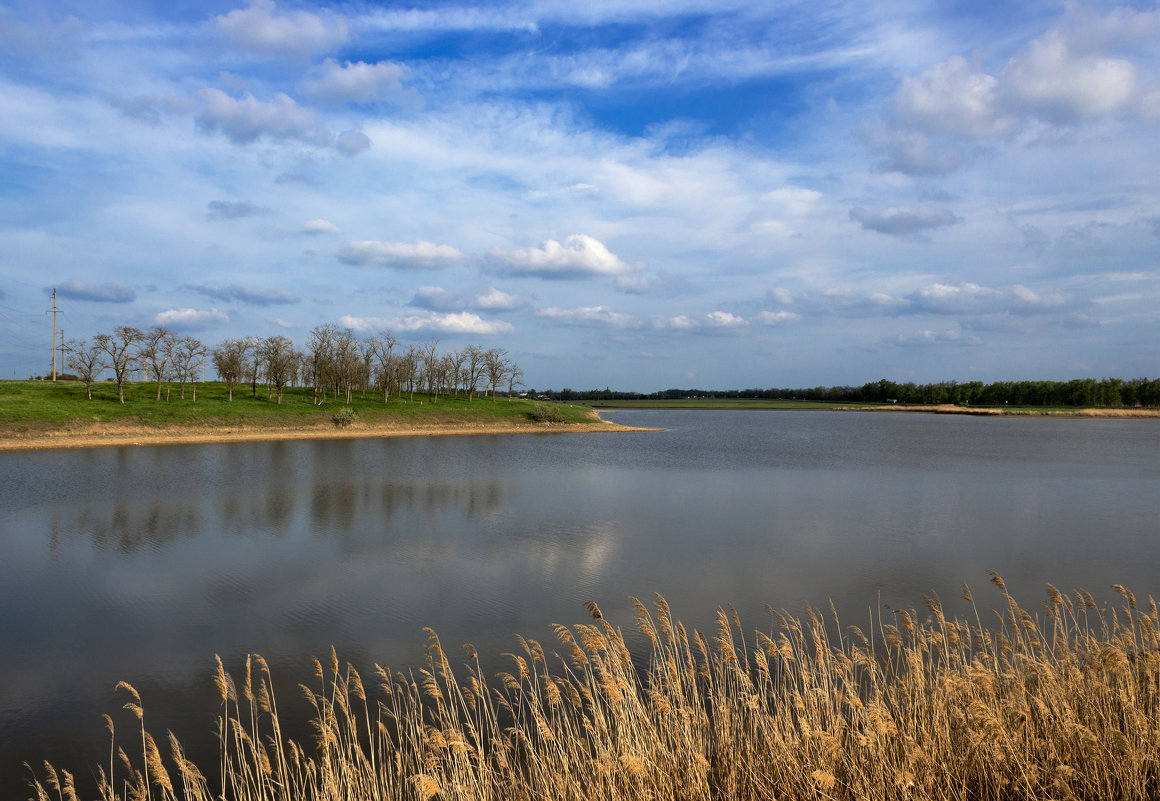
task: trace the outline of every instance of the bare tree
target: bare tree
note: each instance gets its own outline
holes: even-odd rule
[[[447,361],[447,371],[450,383],[456,398],[458,397],[460,385],[463,380],[464,374],[464,369],[467,359],[467,355],[466,351],[461,349],[449,352],[445,358]]]
[[[389,394],[393,372],[393,351],[398,342],[390,330],[386,330],[370,338],[367,343],[371,353],[377,364],[376,376],[378,385],[383,391],[383,402],[386,403],[389,399]]]
[[[469,345],[464,349],[466,356],[466,387],[469,401],[473,400],[474,394],[478,387],[484,373],[486,363],[485,358],[485,353],[479,346]]]
[[[419,355],[414,345],[409,343],[407,352],[400,357],[397,362],[400,388],[405,382],[409,393],[409,400],[413,403],[414,389],[419,363]]]
[[[418,351],[427,385],[428,399],[437,402],[439,391],[439,359],[437,351],[439,339],[433,339],[421,345]]]
[[[234,385],[240,382],[246,369],[246,356],[248,345],[246,340],[229,339],[222,343],[212,351],[212,361],[219,376],[227,385],[229,402],[232,401],[232,390]]]
[[[265,340],[262,350],[265,374],[271,386],[276,392],[278,405],[282,402],[283,389],[290,379],[297,361],[297,356],[292,343],[289,339],[281,336],[275,336]]]
[[[507,364],[508,394],[508,400],[511,400],[515,387],[524,385],[521,380],[524,374],[521,368],[513,362],[509,360]]]
[[[345,392],[347,405],[351,403],[353,387],[358,383],[360,377],[362,362],[361,351],[352,329],[346,328],[338,332],[334,339],[334,350],[335,372],[337,380],[335,392]]]
[[[145,335],[137,328],[126,326],[116,326],[113,334],[97,334],[94,338],[94,343],[109,360],[107,366],[113,369],[118,389],[119,403],[124,404],[124,386],[131,371],[136,368],[134,347]]]
[[[488,350],[483,354],[484,370],[488,381],[487,385],[491,392],[492,399],[494,402],[496,388],[502,381],[507,372],[506,351],[498,348],[493,348]]]
[[[142,334],[137,351],[137,357],[139,362],[148,375],[157,382],[156,395],[156,400],[160,402],[162,385],[168,374],[171,364],[174,348],[177,338],[175,333],[168,329],[160,326],[155,326]]]
[[[66,360],[68,367],[75,371],[78,376],[85,384],[88,399],[92,400],[91,385],[97,372],[103,369],[105,365],[102,359],[102,351],[97,342],[89,345],[87,340],[71,340],[66,349],[68,354]]]
[[[313,386],[313,401],[315,405],[320,405],[326,401],[326,389],[331,383],[331,378],[334,372],[334,343],[337,333],[337,326],[330,324],[317,326],[311,331],[309,343],[310,376]]]
[[[256,392],[257,384],[260,378],[263,364],[262,355],[263,338],[254,336],[245,340],[246,349],[245,353],[247,374],[252,388],[252,397],[257,397]]]
[[[180,385],[180,397],[183,401],[185,397],[185,386],[188,381],[192,384],[192,400],[196,402],[197,373],[203,364],[207,354],[207,346],[195,337],[185,337],[178,340],[174,349],[173,362]]]

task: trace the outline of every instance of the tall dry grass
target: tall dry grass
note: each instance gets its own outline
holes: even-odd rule
[[[1022,609],[995,575],[1001,606],[994,621],[947,619],[937,598],[925,599],[926,612],[900,611],[868,632],[840,628],[836,616],[811,609],[801,619],[773,612],[777,623],[770,633],[745,634],[735,611],[722,611],[712,639],[685,629],[659,595],[651,609],[637,601],[637,625],[652,645],[647,670],[635,668],[624,637],[590,604],[594,622],[554,630],[560,655],[521,637],[509,671],[489,679],[469,646],[458,678],[436,635],[429,631],[428,666],[407,675],[377,667],[372,685],[332,652],[326,664],[314,660],[316,684],[300,688],[313,708],[313,742],[297,743],[284,735],[266,662],[254,655],[236,679],[218,666],[220,759],[213,765],[192,765],[171,734],[168,760],[141,722],[121,747],[109,719],[110,761],[99,769],[99,799],[273,800],[278,799],[473,799],[872,799],[1157,798],[1160,794],[1160,616],[1151,597],[1145,608],[1121,586],[1122,606],[1098,608],[1090,593],[1062,594],[1049,585],[1047,605],[1037,616]],[[47,764],[32,786],[35,799],[75,800],[74,777]],[[128,710],[143,721],[140,697],[124,683]]]

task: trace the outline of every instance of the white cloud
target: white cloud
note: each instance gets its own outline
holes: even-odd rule
[[[324,219],[319,218],[305,222],[301,229],[301,233],[309,235],[330,234],[339,234],[340,230],[335,224]]]
[[[549,307],[537,311],[536,315],[569,325],[620,328],[634,328],[640,326],[640,321],[631,315],[616,312],[606,306],[601,306],[571,308]]]
[[[993,76],[973,71],[969,63],[961,57],[956,56],[930,68],[917,77],[904,77],[894,100],[894,113],[899,122],[933,133],[944,133],[967,137],[981,137],[1001,134],[1010,129],[1013,121],[998,112],[998,79]]]
[[[242,145],[251,143],[264,136],[274,140],[298,141],[320,147],[328,146],[333,138],[313,111],[300,107],[287,95],[279,92],[272,101],[263,102],[248,94],[237,100],[219,89],[207,88],[195,92],[194,96],[199,105],[195,118],[198,128],[207,133],[222,133],[233,143]]]
[[[428,312],[423,314],[414,314],[403,317],[397,325],[398,330],[417,332],[427,331],[451,334],[467,334],[492,335],[514,332],[514,327],[505,321],[486,320],[471,312],[458,312],[448,313]]]
[[[200,310],[190,308],[170,309],[155,315],[154,324],[181,330],[203,330],[228,323],[229,319],[228,315],[216,309]]]
[[[757,314],[757,320],[762,323],[769,326],[779,326],[795,322],[801,319],[801,315],[797,313],[785,311],[772,312],[770,311],[763,311]]]
[[[879,210],[860,208],[851,209],[849,213],[850,219],[857,222],[865,229],[893,236],[902,237],[914,236],[928,230],[951,225],[960,220],[948,210],[926,207],[921,208],[890,208]]]
[[[503,292],[495,288],[489,288],[488,290],[474,297],[474,305],[478,308],[499,311],[508,311],[518,309],[526,303],[521,297]]]
[[[464,258],[462,253],[455,248],[447,245],[439,245],[424,241],[413,243],[401,243],[382,241],[355,241],[343,246],[338,253],[339,260],[345,264],[357,266],[372,265],[407,270],[428,270],[445,268],[460,263]]]
[[[597,239],[584,234],[575,234],[568,237],[563,245],[554,240],[546,240],[541,248],[530,248],[507,252],[492,250],[491,257],[503,271],[515,274],[526,274],[548,279],[575,279],[605,276],[617,276],[629,272],[630,268]]]
[[[373,317],[358,317],[347,315],[340,317],[339,325],[361,332],[368,332],[386,329],[416,333],[425,332],[450,334],[448,335],[467,334],[488,336],[500,334],[512,333],[514,329],[512,325],[503,321],[486,320],[471,312],[461,312],[445,313],[427,311],[392,319]]]
[[[304,95],[315,103],[338,105],[347,103],[364,104],[397,100],[403,91],[402,82],[408,71],[402,64],[388,61],[373,63],[347,61],[342,65],[332,59],[327,59],[318,69],[318,77],[304,82],[301,86]]]
[[[1130,62],[1122,59],[1073,54],[1061,31],[1052,31],[1030,44],[1026,52],[1011,60],[1002,73],[1003,88],[1012,106],[1038,115],[1052,122],[1073,123],[1117,113],[1129,107],[1136,93],[1136,67]]]
[[[249,6],[214,17],[213,22],[227,43],[236,48],[272,57],[302,59],[327,50],[346,41],[348,36],[345,20],[331,16],[328,20],[303,10],[284,16],[277,16],[274,0],[252,0]]]
[[[712,328],[731,329],[737,329],[747,327],[748,323],[745,319],[727,312],[721,311],[714,311],[706,314],[706,325]]]
[[[670,317],[653,317],[650,324],[656,329],[693,332],[718,332],[740,330],[749,327],[749,322],[743,318],[728,312],[720,311],[712,311],[700,317],[694,317],[686,315],[678,315]]]

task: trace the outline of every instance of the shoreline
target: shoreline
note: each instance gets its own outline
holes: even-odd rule
[[[1160,409],[1148,408],[1130,409],[1098,408],[1050,409],[1011,409],[995,407],[964,407],[951,404],[933,405],[888,405],[865,407],[835,407],[834,411],[855,411],[942,414],[996,417],[1039,417],[1139,419],[1160,418]]]
[[[321,425],[268,427],[258,426],[154,428],[148,426],[111,423],[100,423],[45,432],[0,436],[0,452],[7,452],[113,447],[279,441],[391,438],[429,436],[462,436],[528,434],[606,433],[657,431],[661,429],[630,427],[604,420],[595,415],[592,423],[471,423],[420,425],[393,423],[358,423],[341,430]]]

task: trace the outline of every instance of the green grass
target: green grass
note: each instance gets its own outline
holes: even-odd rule
[[[653,409],[759,409],[782,410],[816,410],[857,407],[870,407],[882,404],[860,403],[839,403],[774,399],[705,398],[701,399],[614,400],[585,400],[573,402],[595,408]]]
[[[284,389],[282,405],[267,397],[267,389],[259,384],[255,398],[249,384],[234,387],[234,400],[230,403],[225,385],[219,382],[198,383],[196,402],[192,400],[192,388],[187,384],[185,400],[180,399],[178,385],[173,385],[167,402],[163,385],[161,402],[156,400],[156,384],[144,382],[126,384],[124,405],[118,402],[116,385],[111,382],[93,383],[93,399],[88,401],[83,383],[72,381],[20,381],[0,380],[0,432],[19,433],[58,430],[85,424],[115,422],[153,427],[288,426],[331,425],[332,414],[348,405],[342,400],[329,399],[321,406],[314,405],[310,388]],[[350,406],[365,423],[393,421],[431,424],[531,422],[535,402],[501,397],[494,401],[478,395],[470,402],[464,397],[442,396],[433,404],[424,393],[415,393],[413,403],[406,396],[383,403],[381,392],[354,393]],[[551,404],[560,410],[561,423],[589,422],[587,407],[562,404]]]

